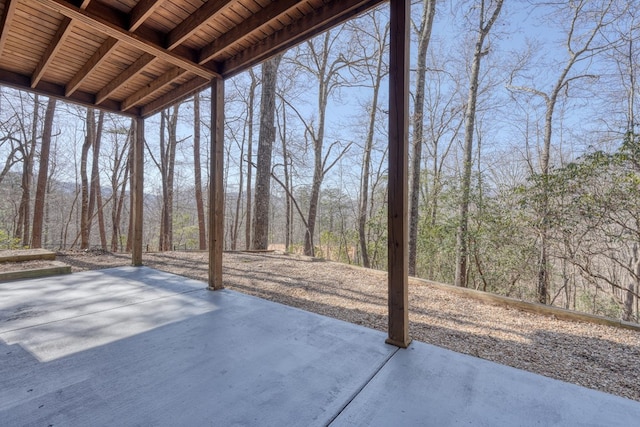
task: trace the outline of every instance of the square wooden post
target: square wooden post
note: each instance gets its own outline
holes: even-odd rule
[[[224,152],[223,148],[224,128],[224,79],[213,79],[211,86],[211,134],[210,167],[208,228],[209,267],[208,274],[208,289],[213,290],[223,289],[222,272],[223,244],[224,234],[223,230],[224,218],[223,158]]]
[[[144,120],[141,116],[135,119],[135,134],[133,152],[133,178],[132,183],[133,205],[131,210],[133,217],[133,232],[132,257],[132,266],[142,266],[143,238],[143,209],[144,187]]]
[[[388,192],[388,287],[389,327],[387,343],[405,348],[410,344],[408,312],[408,164],[409,45],[410,0],[390,0],[390,62],[389,85],[389,169]]]

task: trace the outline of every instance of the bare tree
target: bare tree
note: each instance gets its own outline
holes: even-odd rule
[[[278,121],[277,125],[281,142],[282,148],[284,182],[284,186],[287,196],[285,202],[285,251],[290,252],[292,230],[293,214],[293,202],[295,201],[292,197],[293,191],[291,175],[291,167],[292,161],[288,146],[287,120],[286,107],[283,101],[280,108],[281,115],[276,115],[277,121]]]
[[[369,240],[366,232],[369,209],[369,197],[371,174],[372,153],[373,149],[376,124],[378,120],[380,90],[383,78],[388,74],[388,67],[386,63],[389,28],[388,21],[385,25],[374,10],[367,17],[368,25],[363,25],[356,35],[355,39],[365,54],[369,66],[363,67],[366,78],[370,81],[373,92],[371,102],[369,106],[369,113],[367,129],[363,150],[362,168],[361,172],[358,214],[358,232],[362,265],[367,268],[371,267],[368,248]],[[368,49],[374,49],[370,54]]]
[[[481,60],[489,51],[483,45],[502,8],[503,0],[481,0],[479,5],[477,35],[473,56],[468,96],[465,114],[465,133],[463,171],[460,188],[461,198],[459,209],[459,222],[456,241],[456,262],[455,285],[467,287],[468,238],[468,215],[470,198],[471,178],[471,173],[473,158],[473,140],[475,128],[475,120]]]
[[[135,136],[135,121],[132,120],[130,127],[130,135],[127,159],[127,169],[129,172],[129,188],[131,189],[135,188],[133,169],[134,153],[134,149],[135,145],[133,139]],[[134,236],[133,235],[134,228],[133,217],[130,213],[127,230],[127,237],[125,249],[126,252],[130,253],[132,252]],[[134,191],[129,191],[129,206],[134,207]],[[158,166],[157,161],[155,166]],[[145,139],[145,145],[146,143],[146,137]]]
[[[572,69],[579,63],[589,61],[597,54],[610,47],[610,43],[606,41],[598,44],[597,35],[612,22],[611,12],[615,0],[592,1],[588,0],[582,0],[556,4],[558,9],[553,12],[554,16],[562,16],[568,23],[565,42],[567,58],[549,92],[529,86],[516,84],[519,70],[514,71],[509,88],[514,91],[526,92],[543,99],[545,104],[543,147],[540,158],[540,171],[543,182],[549,174],[555,108],[562,93],[569,93],[569,85],[580,79],[596,77],[585,72],[583,67],[577,74],[571,75]],[[539,302],[545,304],[549,302],[549,268],[548,264],[549,240],[549,201],[545,191],[540,202],[538,223],[539,245],[537,288],[537,298]]]
[[[416,85],[414,103],[413,130],[409,191],[409,254],[408,267],[409,275],[416,276],[417,244],[420,198],[420,182],[422,155],[422,149],[424,141],[424,119],[425,85],[427,69],[426,64],[428,50],[436,8],[436,0],[423,0],[421,17],[419,25],[412,24],[418,36],[416,79]]]
[[[205,250],[207,247],[205,217],[203,197],[201,171],[201,155],[200,151],[201,133],[200,100],[201,93],[197,93],[194,97],[194,133],[193,142],[194,164],[194,175],[195,197],[197,211],[198,221],[199,250]]]
[[[442,236],[439,232],[440,207],[442,194],[445,184],[444,167],[453,151],[454,143],[458,140],[464,121],[464,107],[457,76],[442,70],[431,72],[426,86],[425,107],[424,115],[426,139],[424,145],[426,152],[423,156],[425,163],[423,167],[425,172],[421,178],[420,197],[424,206],[420,221],[421,232],[428,236],[428,241],[423,242],[422,246],[427,252],[417,259],[416,273],[431,280],[450,280],[442,273],[447,269],[443,266],[450,263],[445,260],[439,260],[438,254],[441,254]],[[442,54],[432,51],[432,62],[434,66]],[[426,254],[426,267],[423,269],[420,262]]]
[[[629,14],[630,20],[626,34],[622,34],[622,49],[616,49],[620,52],[622,52],[623,62],[626,66],[619,65],[624,84],[627,94],[627,118],[626,135],[629,147],[636,147],[638,143],[638,136],[636,130],[637,122],[636,124],[635,106],[637,87],[637,81],[636,77],[637,67],[637,58],[634,45],[637,37],[635,33],[638,29],[638,25],[636,21],[636,16],[637,10],[631,10]],[[628,258],[628,262],[632,274],[628,274],[629,279],[624,299],[623,321],[633,321],[634,300],[635,301],[636,315],[640,317],[640,313],[638,309],[640,289],[640,241],[637,241],[632,247]],[[634,164],[636,173],[640,175],[640,164]]]
[[[152,159],[160,171],[162,182],[162,199],[161,218],[159,242],[159,250],[164,251],[171,250],[173,245],[173,206],[176,151],[179,142],[177,138],[177,129],[179,108],[179,104],[164,110],[161,114],[160,137],[160,156],[158,161],[149,150]]]
[[[117,128],[112,132],[113,137],[112,154],[112,163],[110,180],[113,199],[111,213],[111,251],[116,252],[121,249],[121,234],[120,225],[125,203],[127,184],[129,180],[130,168],[129,152],[134,136],[134,131],[135,122],[131,120],[128,128],[125,127]],[[124,142],[120,143],[121,136],[124,136]]]
[[[11,120],[16,117],[15,113],[12,117],[5,120],[0,119],[0,129],[2,136],[0,136],[0,148],[8,148],[4,162],[0,171],[0,183],[1,183],[14,164],[18,163],[20,159],[19,155],[20,149],[20,142],[19,138],[16,138],[14,134],[16,131],[13,127],[13,123],[16,120]],[[0,86],[0,113],[2,110],[2,100],[4,96],[2,93],[2,89]]]
[[[90,190],[88,210],[88,226],[90,230],[94,215],[97,214],[98,220],[98,228],[101,246],[103,250],[107,250],[107,242],[103,208],[102,191],[100,180],[100,171],[99,166],[101,146],[102,136],[104,124],[104,111],[100,111],[98,115],[98,120],[92,145],[92,166],[90,182]]]
[[[353,84],[345,75],[356,63],[357,53],[355,47],[347,41],[341,52],[337,52],[336,46],[343,40],[344,26],[336,30],[327,32],[304,44],[304,48],[297,51],[292,63],[311,76],[317,81],[317,124],[305,119],[295,107],[288,102],[288,106],[293,109],[305,128],[305,137],[312,147],[314,167],[306,226],[304,249],[304,255],[314,256],[314,236],[321,186],[325,176],[328,172],[344,155],[350,147],[350,143],[344,144],[338,140],[333,142],[325,149],[326,116],[329,99],[339,88]],[[332,160],[333,149],[339,150]]]
[[[81,240],[80,249],[89,249],[90,230],[89,199],[89,181],[87,173],[87,166],[89,151],[95,139],[96,133],[95,110],[89,107],[86,111],[85,127],[86,126],[84,141],[82,147],[80,165],[81,191],[81,217],[80,232]]]
[[[252,68],[248,71],[251,78],[251,83],[248,91],[249,95],[247,109],[248,113],[247,124],[248,128],[247,135],[247,163],[246,202],[245,241],[245,248],[248,249],[251,247],[251,234],[252,220],[251,216],[252,210],[252,173],[253,163],[252,159],[253,149],[253,127],[254,117],[255,95],[259,80]]]
[[[282,56],[278,55],[263,63],[262,68],[262,85],[260,118],[260,130],[255,183],[255,198],[253,218],[253,236],[251,248],[255,250],[267,249],[268,243],[270,200],[270,182],[273,144],[275,139],[275,129],[274,125],[277,72]]]
[[[49,157],[52,135],[53,122],[55,111],[56,102],[55,98],[49,98],[45,112],[42,141],[40,151],[38,173],[34,206],[34,213],[32,233],[31,247],[36,248],[42,247],[43,224],[45,215],[45,195],[49,173]]]
[[[38,94],[34,95],[33,102],[32,120],[29,132],[23,119],[27,114],[25,107],[24,95],[20,94],[20,103],[21,111],[18,117],[21,124],[20,128],[22,135],[22,142],[19,146],[19,150],[22,158],[22,178],[21,182],[22,194],[18,210],[18,218],[14,235],[21,240],[22,246],[27,246],[30,242],[31,200],[31,196],[33,176],[33,163],[37,139],[40,106]]]

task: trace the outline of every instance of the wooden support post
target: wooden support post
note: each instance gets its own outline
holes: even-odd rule
[[[408,314],[408,158],[408,112],[409,80],[409,36],[410,0],[390,0],[390,61],[389,84],[389,168],[388,191],[388,287],[389,327],[387,343],[405,348],[410,344]]]
[[[223,159],[224,152],[223,148],[224,128],[224,81],[220,79],[213,79],[211,86],[211,122],[212,126],[211,135],[210,164],[209,201],[208,231],[209,229],[208,242],[209,253],[208,290],[218,290],[223,288],[222,275],[223,242],[224,236],[223,228],[224,216]]]
[[[133,202],[131,213],[133,216],[133,232],[132,257],[132,265],[137,266],[142,266],[143,236],[143,209],[144,187],[144,119],[138,116],[135,120],[135,134],[133,154],[133,180],[132,184]]]

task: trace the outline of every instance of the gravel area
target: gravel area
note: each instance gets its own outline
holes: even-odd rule
[[[421,281],[410,281],[410,332],[414,339],[536,373],[640,401],[640,332],[632,330],[581,322],[573,322],[482,302],[455,294]],[[244,253],[236,252],[223,255],[224,282],[227,288],[350,322],[385,331],[387,326],[386,273],[306,257],[277,253]],[[195,279],[206,281],[208,254],[200,252],[144,253],[144,265]],[[58,260],[71,265],[74,271],[130,265],[130,255],[92,251],[58,253]]]

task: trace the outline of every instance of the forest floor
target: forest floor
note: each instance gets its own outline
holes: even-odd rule
[[[640,332],[632,330],[583,322],[575,322],[490,304],[456,294],[424,281],[410,280],[409,296],[410,318],[410,333],[413,339],[550,377],[640,401]],[[257,253],[234,252],[223,254],[224,284],[226,288],[382,331],[387,329],[387,284],[386,273],[313,258],[275,252]],[[207,280],[207,253],[199,252],[144,253],[142,262],[149,267],[203,281]],[[78,271],[130,265],[130,255],[95,251],[58,253],[58,260],[71,265],[73,271]]]

